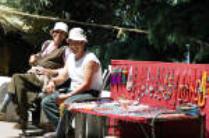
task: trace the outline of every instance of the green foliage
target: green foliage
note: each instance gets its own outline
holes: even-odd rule
[[[191,49],[193,52],[194,48],[200,56],[202,52],[206,52],[206,51],[195,48],[200,45],[193,41],[195,40],[193,39],[207,42],[209,34],[207,30],[209,29],[209,21],[208,17],[209,11],[208,7],[209,5],[209,1],[203,0],[204,1],[190,0],[147,0],[149,1],[140,0],[140,4],[139,9],[142,13],[145,18],[145,21],[147,25],[147,29],[149,30],[149,35],[148,37],[151,43],[156,46],[156,49],[165,51],[169,48],[168,46],[174,43],[176,45],[183,48],[181,50],[185,50],[184,46],[188,43],[192,45]],[[192,61],[195,62],[195,57]],[[203,47],[203,45],[200,46]],[[196,56],[191,56],[194,57]]]
[[[133,1],[125,0],[88,0],[90,1],[82,0],[38,0],[34,2],[33,0],[15,0],[17,1],[9,0],[5,0],[7,5],[20,9],[25,12],[35,13],[41,15],[45,15],[81,21],[91,23],[108,24],[132,28],[138,28],[148,30],[149,34],[147,36],[135,33],[126,32],[123,30],[118,30],[106,29],[95,27],[81,26],[88,31],[89,44],[90,46],[95,45],[90,48],[95,51],[103,62],[105,67],[110,61],[110,59],[125,59],[148,60],[177,61],[183,61],[187,50],[185,46],[187,44],[191,45],[190,51],[193,62],[201,62],[203,60],[207,59],[207,55],[209,55],[204,45],[197,43],[197,41],[206,42],[208,41],[209,31],[209,21],[208,16],[209,12],[208,5],[209,7],[209,2],[205,0],[201,1],[195,0],[131,0]],[[50,22],[42,21],[44,22],[39,21],[29,20],[27,21],[34,26],[46,26]],[[79,26],[76,24],[69,24],[70,27]],[[44,29],[48,31],[48,28]]]

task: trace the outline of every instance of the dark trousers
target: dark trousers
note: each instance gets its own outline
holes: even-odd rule
[[[8,90],[9,93],[14,94],[14,101],[17,103],[18,107],[18,113],[20,116],[20,117],[23,127],[24,128],[26,124],[28,119],[28,115],[27,111],[29,106],[34,100],[37,96],[39,92],[40,92],[43,85],[43,82],[39,80],[36,76],[37,75],[31,74],[15,74],[12,78],[11,82],[9,83]]]

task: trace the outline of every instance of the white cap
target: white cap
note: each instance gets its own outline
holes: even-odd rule
[[[78,27],[74,28],[72,28],[69,32],[68,39],[78,41],[83,41],[88,42],[86,34],[85,34],[83,29]]]
[[[56,22],[53,29],[52,28],[51,33],[53,33],[53,31],[60,30],[66,33],[68,33],[68,25],[66,23],[62,22]]]

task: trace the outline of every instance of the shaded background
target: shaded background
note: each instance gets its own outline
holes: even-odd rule
[[[6,13],[5,11],[19,11],[24,13],[28,13],[32,15],[38,15],[50,17],[56,17],[67,21],[74,20],[85,23],[81,25],[71,22],[67,22],[70,27],[81,26],[86,30],[89,40],[89,48],[95,52],[102,62],[103,68],[106,68],[111,59],[120,59],[143,60],[156,61],[183,62],[188,61],[188,53],[190,63],[208,63],[209,55],[208,33],[209,27],[209,21],[208,17],[209,13],[209,2],[205,0],[200,1],[192,0],[134,0],[130,1],[126,0],[91,0],[87,1],[83,0],[38,0],[34,2],[33,0],[0,0],[0,56],[0,75],[11,75],[17,72],[24,72],[29,68],[28,61],[29,55],[36,52],[40,49],[42,42],[49,38],[49,30],[52,28],[55,21],[50,19],[44,19],[27,16]],[[127,31],[118,29],[91,26],[87,25],[92,23],[99,24],[105,24],[127,28],[140,29],[144,30],[148,33],[140,33]]]

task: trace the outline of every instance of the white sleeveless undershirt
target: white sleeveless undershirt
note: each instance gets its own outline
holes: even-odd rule
[[[69,77],[71,78],[71,87],[70,85],[71,90],[73,90],[83,83],[84,79],[84,69],[87,63],[91,62],[89,61],[94,61],[100,65],[100,66],[97,72],[95,72],[93,77],[90,89],[97,90],[99,90],[100,91],[102,87],[102,74],[100,62],[97,57],[96,57],[94,53],[88,52],[86,52],[82,58],[78,60],[75,60],[75,55],[73,54],[71,54],[68,56],[67,63],[69,67],[68,70]]]

